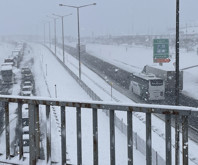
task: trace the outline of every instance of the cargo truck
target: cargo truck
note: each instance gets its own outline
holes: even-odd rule
[[[1,69],[2,83],[3,84],[5,84],[10,85],[14,83],[14,77],[12,65],[8,64],[4,65],[5,64],[2,64]]]

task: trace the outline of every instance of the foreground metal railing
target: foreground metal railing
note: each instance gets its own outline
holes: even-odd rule
[[[161,114],[165,115],[165,135],[166,165],[172,165],[171,142],[171,116],[180,116],[182,119],[182,146],[183,164],[188,165],[188,116],[191,115],[197,114],[197,109],[189,107],[163,106],[159,105],[141,104],[129,104],[131,105],[112,103],[98,102],[89,102],[69,101],[45,98],[31,97],[22,97],[18,96],[16,97],[0,96],[0,102],[4,103],[2,104],[5,114],[5,119],[6,153],[6,159],[10,159],[10,147],[9,108],[10,103],[18,103],[18,111],[19,139],[19,159],[23,158],[22,119],[22,104],[28,104],[29,110],[29,135],[30,139],[29,150],[29,164],[33,165],[37,163],[37,162],[40,157],[40,142],[39,119],[39,105],[46,105],[46,124],[47,128],[46,135],[47,139],[46,140],[47,145],[46,146],[46,160],[48,164],[51,159],[51,152],[50,125],[50,106],[59,106],[61,111],[61,151],[62,155],[60,160],[61,164],[66,164],[66,128],[66,120],[65,116],[66,112],[66,107],[76,107],[77,139],[77,163],[78,165],[82,164],[82,156],[81,123],[81,108],[85,108],[92,109],[93,135],[93,141],[89,143],[93,143],[93,164],[97,165],[99,161],[98,156],[98,111],[102,110],[106,110],[109,112],[110,130],[110,164],[115,164],[115,128],[114,119],[115,111],[123,111],[127,112],[127,136],[128,158],[128,164],[131,165],[133,164],[133,117],[132,112],[141,112],[146,114],[146,165],[152,165],[152,159],[151,118],[151,114]]]

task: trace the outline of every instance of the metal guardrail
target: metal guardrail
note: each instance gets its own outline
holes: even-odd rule
[[[100,97],[96,95],[96,93],[90,88],[80,79],[79,78],[76,74],[73,74],[75,73],[71,71],[73,70],[71,70],[60,60],[50,48],[45,45],[42,45],[49,50],[54,56],[57,60],[67,71],[72,77],[82,88],[92,99],[98,101],[102,101]]]
[[[103,110],[109,111],[110,131],[110,164],[115,164],[115,122],[114,124],[115,111],[123,111],[127,112],[127,137],[128,159],[128,164],[131,165],[133,164],[133,117],[132,113],[137,112],[146,113],[146,165],[152,165],[152,160],[151,117],[151,113],[161,114],[165,115],[165,125],[166,143],[165,147],[166,153],[166,164],[171,165],[171,155],[171,116],[182,116],[182,146],[183,164],[188,165],[188,117],[191,113],[196,114],[197,109],[189,107],[164,106],[160,105],[140,104],[128,104],[130,105],[123,104],[103,102],[96,101],[92,102],[67,101],[63,100],[44,98],[33,97],[7,96],[0,96],[0,101],[3,102],[3,107],[5,111],[6,151],[5,153],[8,160],[10,157],[10,139],[9,116],[9,103],[18,103],[18,121],[20,129],[19,135],[19,159],[23,159],[22,131],[22,104],[28,104],[29,108],[29,130],[30,140],[29,165],[35,165],[39,158],[40,153],[39,140],[40,142],[39,133],[40,135],[39,126],[39,111],[42,109],[39,109],[39,105],[46,105],[46,120],[47,131],[46,135],[47,139],[46,151],[47,151],[46,163],[49,163],[51,155],[51,142],[50,135],[51,133],[49,128],[50,126],[50,106],[59,106],[61,111],[61,150],[62,155],[60,160],[61,164],[66,164],[66,129],[65,107],[72,107],[76,108],[77,135],[77,163],[78,165],[82,164],[82,153],[81,124],[81,109],[84,108],[92,109],[93,117],[93,141],[89,143],[93,143],[93,164],[98,165],[98,120],[98,111]]]

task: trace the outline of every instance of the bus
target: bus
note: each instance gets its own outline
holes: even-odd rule
[[[154,74],[155,76],[160,78],[164,80],[165,86],[165,93],[169,95],[171,94],[171,95],[175,94],[175,87],[176,79],[175,75],[176,76],[174,67],[168,66],[169,67],[165,66],[157,66],[151,65],[153,66],[147,65],[145,66],[144,67],[144,68],[142,72],[146,74]],[[183,89],[183,71],[179,71],[179,90],[182,91]]]
[[[160,100],[164,100],[165,98],[164,93],[165,95],[165,84],[163,79],[159,78],[152,74],[136,73],[135,72],[132,76],[129,88],[130,92],[131,91],[135,94],[139,96],[144,100],[147,101]]]

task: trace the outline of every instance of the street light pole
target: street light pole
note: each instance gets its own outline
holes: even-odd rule
[[[57,19],[59,18],[55,18],[47,15],[47,17],[48,17],[54,20],[54,33],[55,37],[54,41],[55,45],[55,57],[56,55],[56,19]]]
[[[50,25],[50,21],[48,22],[49,24],[49,38],[50,50],[51,48],[51,32]]]
[[[49,25],[49,39],[50,49],[51,47],[51,38],[50,25],[50,21],[43,21],[44,25],[44,46],[46,42],[47,44],[47,38],[45,32],[46,34],[45,25],[47,22]]]
[[[44,24],[44,46],[45,44],[45,22]]]
[[[80,50],[80,31],[79,18],[79,8],[77,8],[77,15],[78,29],[78,49],[79,63],[79,77],[81,80],[81,63]]]
[[[62,35],[63,49],[63,62],[65,65],[65,48],[64,35],[64,19],[63,21],[64,17],[61,17],[62,23]]]
[[[62,42],[63,56],[63,62],[65,65],[65,61],[64,48],[64,17],[61,17],[62,23]]]
[[[62,24],[62,43],[63,57],[63,62],[65,65],[65,60],[64,47],[64,17],[72,15],[73,14],[70,14],[62,16],[55,14],[53,14],[53,15],[61,18]]]
[[[54,18],[54,29],[55,39],[54,43],[55,41],[55,57],[56,55],[56,18]]]
[[[61,4],[58,5],[60,6],[64,6],[73,8],[77,9],[77,16],[78,30],[78,50],[79,64],[79,79],[81,79],[81,62],[80,47],[80,25],[79,21],[80,23],[79,18],[79,9],[85,7],[93,5],[96,5],[96,3],[92,3],[94,4],[90,4],[81,6],[73,6]]]

